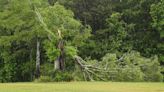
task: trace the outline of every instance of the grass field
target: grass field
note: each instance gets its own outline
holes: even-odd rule
[[[105,82],[72,82],[68,83],[62,82],[64,83],[10,83],[0,84],[0,92],[164,92],[164,83],[129,83]]]

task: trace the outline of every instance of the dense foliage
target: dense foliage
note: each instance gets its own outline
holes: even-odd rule
[[[61,81],[86,80],[91,81],[95,80],[112,81],[162,81],[164,76],[164,0],[0,0],[0,82],[34,81],[34,80],[43,82],[50,81]],[[88,73],[76,63],[75,56],[79,56],[83,58],[85,64],[91,66],[102,68],[104,71],[100,71],[93,69]]]

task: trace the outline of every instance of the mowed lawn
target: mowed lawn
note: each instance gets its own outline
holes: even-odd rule
[[[117,82],[68,82],[64,82],[62,83],[3,83],[5,84],[1,83],[0,86],[0,92],[164,92],[164,83],[127,83],[121,82],[123,83]]]

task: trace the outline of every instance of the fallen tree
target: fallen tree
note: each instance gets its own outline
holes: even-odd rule
[[[114,54],[108,54],[103,57],[101,61],[91,60],[84,60],[79,56],[74,56],[76,63],[80,69],[80,70],[83,75],[84,80],[89,81],[152,81],[153,78],[153,81],[160,81],[163,79],[162,76],[159,64],[158,59],[157,57],[147,58],[142,57],[138,52],[132,51],[124,54],[120,57],[119,57]]]

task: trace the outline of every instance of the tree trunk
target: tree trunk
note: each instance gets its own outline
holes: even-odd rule
[[[58,58],[56,58],[58,59],[54,61],[54,69],[57,70],[64,70],[65,66],[64,59],[64,44],[63,40],[60,40],[58,44],[58,47],[56,47],[60,50],[60,54]]]
[[[39,78],[40,76],[40,42],[37,38],[37,45],[36,58],[36,78]]]
[[[60,48],[60,54],[59,58],[60,66],[60,70],[64,70],[65,66],[64,61],[64,48]],[[63,43],[62,42],[62,44],[63,44]]]
[[[57,69],[62,71],[62,69],[63,71],[65,67],[64,56],[64,40],[62,38],[61,32],[62,31],[58,30],[58,35],[60,39],[59,40],[57,47],[60,51],[60,55],[58,56],[57,60],[54,61],[54,69],[57,70]]]
[[[57,58],[54,62],[54,70],[59,70],[60,68],[59,59]]]

